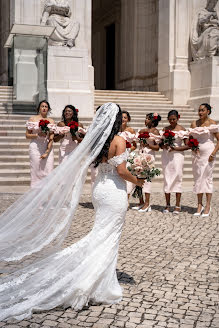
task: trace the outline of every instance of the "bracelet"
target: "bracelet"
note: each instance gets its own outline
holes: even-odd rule
[[[210,157],[214,158],[215,156],[216,155],[212,155],[211,153]]]

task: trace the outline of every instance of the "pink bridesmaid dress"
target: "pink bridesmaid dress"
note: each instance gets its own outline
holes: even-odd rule
[[[162,167],[164,179],[164,192],[166,193],[170,193],[172,192],[177,193],[181,193],[182,191],[183,166],[184,164],[184,152],[182,151],[168,151],[167,149],[163,149],[161,158],[162,160]],[[188,137],[186,136],[187,132],[182,130],[178,131],[173,131],[175,134],[175,138],[174,147],[178,147],[182,146],[183,139]],[[164,131],[161,131],[161,135],[163,135]]]
[[[47,158],[43,159],[39,158],[46,152],[49,140],[47,136],[45,137],[38,136],[36,139],[31,139],[29,147],[30,166],[31,184],[31,188],[37,187],[37,184],[53,170],[54,164],[54,157],[53,150],[52,148]],[[32,131],[34,135],[39,132],[39,122],[29,122],[29,120],[26,124],[27,129]]]
[[[215,160],[208,162],[209,157],[214,149],[215,148],[214,141],[214,135],[212,134],[219,132],[219,125],[214,124],[207,127],[197,127],[189,130],[189,135],[191,135],[199,141],[199,153],[192,152],[192,166],[193,170],[194,182],[193,192],[197,194],[202,193],[213,193],[213,171],[215,163]]]
[[[59,164],[68,157],[68,156],[78,145],[78,141],[76,140],[72,140],[72,136],[70,132],[67,132],[61,140],[60,142],[59,155]]]
[[[144,186],[143,184],[142,192],[145,193],[151,193],[151,189],[152,183],[150,182],[145,181]],[[144,147],[139,150],[143,152],[143,153],[153,155],[155,158],[155,151],[149,148],[145,147]],[[147,143],[150,145],[154,145],[154,141],[155,139],[150,132],[150,137],[147,139]]]

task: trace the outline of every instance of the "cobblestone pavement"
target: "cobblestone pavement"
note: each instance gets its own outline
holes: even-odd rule
[[[66,310],[59,308],[46,312],[35,314],[31,319],[20,321],[10,320],[6,322],[0,322],[0,327],[15,328],[19,327],[44,328],[55,327],[60,328],[91,327],[95,328],[116,327],[135,328],[166,327],[170,328],[219,327],[218,294],[219,281],[218,270],[218,251],[219,231],[218,227],[219,209],[218,201],[219,197],[218,190],[213,197],[212,212],[209,218],[195,217],[191,214],[195,211],[194,205],[196,201],[195,196],[190,192],[183,194],[182,201],[182,212],[178,216],[171,214],[164,215],[161,211],[164,204],[164,196],[160,193],[153,193],[152,198],[152,213],[139,213],[132,210],[128,211],[121,241],[117,270],[120,282],[124,289],[124,296],[122,301],[118,304],[110,306],[90,306],[79,312],[74,311],[70,308]],[[93,210],[89,195],[83,195],[78,208],[76,218],[72,226],[70,235],[66,241],[66,246],[79,239],[89,231],[93,224]],[[18,196],[14,194],[0,194],[1,211],[7,208]]]

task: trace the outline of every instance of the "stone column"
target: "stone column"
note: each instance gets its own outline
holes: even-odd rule
[[[119,89],[132,90],[157,90],[157,53],[158,49],[157,42],[157,34],[158,12],[157,0],[137,0],[133,1],[121,0],[121,36],[120,59],[120,81],[118,87]]]
[[[5,49],[4,46],[10,31],[10,23],[9,19],[10,7],[10,2],[8,1],[1,1],[0,4],[0,85],[8,85],[8,79],[9,81],[8,72],[8,63],[9,65],[8,58],[8,49]]]
[[[189,98],[190,90],[190,73],[188,67],[189,53],[188,51],[189,47],[190,15],[190,8],[191,4],[190,0],[159,0],[159,27],[158,40],[159,44],[158,47],[158,90],[162,92],[171,100],[172,100],[174,105],[186,105]]]

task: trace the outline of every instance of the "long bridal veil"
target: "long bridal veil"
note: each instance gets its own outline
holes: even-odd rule
[[[27,192],[20,198],[7,210],[0,217],[0,272],[8,271],[20,268],[35,261],[39,261],[49,253],[56,251],[59,249],[69,230],[79,199],[86,178],[88,167],[98,155],[110,134],[119,109],[117,105],[113,103],[106,103],[98,111],[84,139],[71,155],[48,176],[39,183],[38,187]]]

